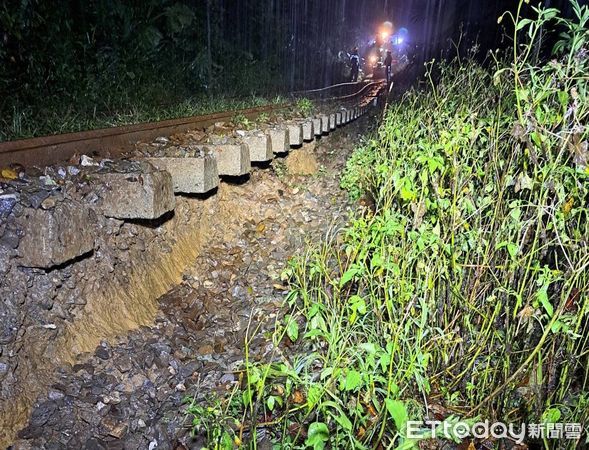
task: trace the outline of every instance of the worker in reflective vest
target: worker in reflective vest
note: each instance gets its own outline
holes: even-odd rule
[[[358,52],[358,48],[354,48],[350,57],[350,61],[352,70],[351,73],[351,81],[354,82],[358,81],[358,77],[360,64],[360,60]]]
[[[386,71],[386,75],[387,83],[388,84],[390,85],[392,77],[392,63],[393,61],[392,54],[390,50],[388,50],[387,53],[384,63]]]

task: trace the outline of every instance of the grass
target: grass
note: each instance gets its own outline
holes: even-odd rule
[[[285,102],[285,98],[277,97],[269,99],[256,96],[244,98],[227,98],[220,96],[213,97],[190,98],[176,102],[171,105],[164,105],[146,101],[136,101],[118,107],[114,110],[108,109],[99,112],[95,109],[90,109],[65,107],[61,108],[55,106],[40,110],[29,107],[13,107],[11,116],[0,120],[0,142],[10,140],[96,129],[172,119],[254,107]],[[60,102],[48,102],[54,106]]]
[[[161,102],[132,100],[122,103],[110,100],[104,104],[119,104],[113,108],[102,107],[99,111],[96,106],[87,108],[82,101],[74,108],[70,106],[55,106],[62,104],[57,100],[48,100],[46,103],[54,106],[44,108],[21,106],[13,106],[11,113],[4,118],[0,116],[0,142],[19,139],[127,125],[208,114],[217,112],[244,109],[267,105],[288,103],[284,97],[265,98],[260,96],[253,96],[241,98],[218,96],[207,96],[183,99],[177,99],[172,103],[165,104]],[[308,99],[299,99],[295,106],[297,112],[303,116],[311,116],[316,106]],[[256,124],[237,114],[236,121],[247,128]],[[263,114],[255,121],[262,123],[269,119],[268,115]]]
[[[269,436],[277,448],[347,448],[410,449],[429,439],[463,441],[460,435],[422,428],[419,437],[408,436],[408,421],[433,419],[452,424],[460,420],[498,420],[508,423],[589,423],[589,153],[588,148],[589,8],[575,5],[576,20],[559,19],[556,10],[537,10],[537,21],[513,19],[520,37],[516,36],[512,61],[495,60],[495,71],[466,60],[438,66],[427,90],[409,92],[387,111],[378,133],[352,156],[341,181],[352,197],[371,195],[376,207],[352,218],[344,231],[307,250],[304,255],[292,261],[283,276],[291,282],[286,314],[276,325],[273,341],[277,348],[287,340],[295,344],[290,357],[278,353],[263,364],[250,361],[247,339],[245,374],[230,396],[217,401],[208,414],[231,419],[213,422],[216,438],[209,441],[211,448],[256,447],[260,435]],[[542,64],[534,59],[533,46],[545,25],[558,20],[564,32],[551,61]],[[587,431],[578,440],[527,439],[546,448],[575,448],[587,441]],[[202,415],[196,415],[195,432],[202,432]]]

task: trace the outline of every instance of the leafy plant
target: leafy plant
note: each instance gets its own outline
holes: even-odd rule
[[[315,106],[311,100],[306,98],[303,98],[297,101],[297,107],[299,114],[305,117],[308,117],[312,115],[314,110],[315,110]]]
[[[570,22],[538,8],[536,21],[515,20],[517,32],[530,40],[516,39],[512,61],[495,56],[495,71],[468,60],[429,66],[427,91],[411,91],[389,108],[376,135],[352,156],[341,181],[354,198],[367,191],[376,203],[374,212],[352,217],[343,232],[307,249],[301,257],[292,259],[283,276],[292,283],[284,319],[278,323],[272,340],[276,347],[289,340],[291,357],[273,355],[270,362],[252,364],[246,356],[245,419],[255,430],[261,421],[272,424],[272,439],[285,448],[416,448],[423,439],[449,439],[459,442],[461,437],[425,432],[417,439],[408,437],[407,422],[438,415],[447,423],[481,418],[512,423],[589,423],[586,392],[589,387],[589,249],[588,90],[589,61],[585,45],[574,44],[587,34],[584,8],[577,5],[578,17]],[[569,33],[551,61],[539,65],[532,50],[542,26],[556,19]],[[545,447],[578,447],[579,442],[545,440]]]

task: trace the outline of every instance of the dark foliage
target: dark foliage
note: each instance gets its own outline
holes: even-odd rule
[[[505,0],[482,2],[471,0],[186,0],[52,0],[7,0],[0,3],[0,127],[0,138],[59,131],[73,127],[59,127],[59,114],[80,119],[79,127],[90,126],[91,119],[133,115],[134,109],[156,111],[187,99],[208,96],[243,97],[255,94],[272,95],[344,81],[346,53],[352,46],[369,39],[379,22],[387,20],[409,28],[414,42],[420,45],[420,54],[428,58],[439,53],[462,29],[488,47],[495,44],[498,34],[497,15],[517,2]],[[566,0],[543,0],[549,3],[567,4]],[[31,126],[36,121],[42,125]]]

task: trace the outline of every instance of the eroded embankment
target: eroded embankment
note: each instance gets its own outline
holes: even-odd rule
[[[316,174],[319,168],[317,161],[308,155],[315,148],[312,144],[291,154],[286,165],[281,161],[274,161],[275,170],[255,170],[251,182],[241,185],[222,184],[217,192],[207,198],[178,196],[174,214],[153,222],[123,221],[96,217],[98,232],[95,250],[73,264],[47,271],[21,268],[14,264],[7,269],[2,287],[2,295],[11,295],[15,308],[13,343],[14,359],[2,354],[8,372],[2,383],[2,397],[0,421],[3,425],[0,440],[4,446],[14,441],[17,432],[27,424],[18,448],[53,431],[55,435],[44,442],[49,444],[55,436],[69,436],[88,426],[88,435],[99,434],[82,419],[67,429],[66,423],[75,419],[58,418],[57,413],[65,405],[84,411],[82,406],[72,407],[83,401],[80,392],[67,391],[77,386],[74,378],[64,375],[90,358],[102,362],[101,358],[88,354],[107,341],[117,342],[131,330],[140,329],[140,342],[166,340],[187,330],[191,341],[182,348],[164,352],[195,369],[192,353],[186,347],[201,354],[213,349],[224,357],[229,353],[234,361],[242,348],[237,346],[232,352],[223,351],[225,340],[203,338],[194,330],[213,327],[222,313],[211,314],[215,304],[235,300],[227,291],[236,296],[252,296],[257,289],[255,279],[237,286],[239,277],[265,275],[265,291],[263,295],[274,310],[277,304],[271,299],[272,283],[290,253],[300,248],[312,228],[316,236],[331,223],[332,217],[324,212],[336,204],[337,176],[330,174],[330,183],[325,182],[326,173],[312,177],[312,188],[306,185],[310,179],[291,178],[285,182],[284,172]],[[209,291],[206,314],[196,313],[191,309],[195,299],[175,322],[177,329],[165,337],[146,331],[160,313],[158,299],[186,279],[189,266],[192,280],[207,280],[191,283],[192,294]],[[341,164],[352,145],[347,137],[343,146],[336,136],[319,145],[327,167]],[[217,267],[221,259],[239,260],[236,250],[228,250],[231,254],[205,259],[232,245],[249,246],[263,238],[254,252],[242,260],[242,266],[235,269]],[[86,387],[93,394],[98,385],[110,392],[113,385],[100,385],[103,375],[100,370],[112,377],[113,367],[108,365],[90,372]],[[150,373],[139,375],[127,370],[128,379],[121,381],[121,395],[140,387],[133,384],[142,376],[147,380]],[[116,414],[100,408],[103,398],[85,398],[99,422],[107,414]],[[190,385],[188,381],[177,377],[188,372],[181,367],[173,377],[174,386]],[[118,427],[107,427],[108,440],[117,440]],[[168,316],[175,316],[177,304],[166,306]],[[248,320],[231,313],[227,322]],[[135,428],[149,420],[147,416],[133,421]],[[243,311],[252,310],[252,304],[244,300]],[[242,342],[243,334],[231,338],[232,343]],[[124,358],[133,360],[133,353],[125,349]],[[56,388],[56,376],[62,384],[63,392]],[[127,422],[124,429],[130,433],[133,424]],[[188,324],[192,321],[200,323],[193,330]],[[246,322],[237,327],[242,334]],[[187,352],[179,360],[178,352]],[[76,441],[76,445],[86,445],[84,441]],[[38,441],[32,448],[43,447]],[[358,133],[354,126],[348,133]],[[335,151],[343,153],[334,159]],[[326,145],[335,146],[327,152]],[[216,335],[225,333],[215,329]]]
[[[20,306],[20,316],[14,321],[17,332],[16,347],[17,357],[6,359],[8,375],[3,382],[0,421],[3,425],[0,442],[4,445],[14,438],[14,434],[26,421],[34,400],[52,380],[53,370],[59,364],[70,363],[81,353],[93,351],[100,341],[152,323],[157,311],[157,299],[181,281],[185,267],[196,259],[213,226],[221,226],[229,212],[223,210],[222,194],[203,200],[178,197],[174,215],[158,222],[137,224],[110,219],[99,219],[99,237],[96,248],[92,255],[72,265],[46,272],[38,270],[25,271],[15,266],[5,278],[5,288],[12,287],[16,299],[26,300]]]

